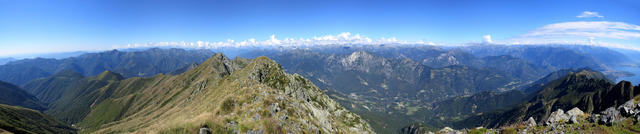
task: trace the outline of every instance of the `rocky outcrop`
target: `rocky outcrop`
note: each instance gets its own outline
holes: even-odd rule
[[[601,112],[601,116],[600,114],[596,114],[592,115],[592,121],[597,122],[601,124],[609,125],[609,126],[621,120],[621,118],[626,117],[632,118],[636,119],[636,121],[640,119],[640,103],[636,103],[635,99],[632,99],[619,106],[617,107],[619,108],[610,107],[606,109],[607,110]]]
[[[557,111],[551,113],[549,117],[545,123],[545,125],[554,127],[563,125],[563,124],[567,123],[571,124],[572,123],[579,123],[582,119],[584,116],[584,112],[578,108],[577,107],[570,110],[565,113],[562,109],[558,109]],[[528,125],[530,121],[528,121],[524,123]],[[530,118],[530,120],[532,119],[534,118]]]
[[[464,132],[456,130],[455,130],[449,127],[444,127],[444,128],[436,132],[439,134],[461,134]]]
[[[402,134],[420,134],[426,131],[425,129],[424,131],[424,127],[420,124],[412,124],[408,126],[401,129],[400,132]]]
[[[620,112],[615,109],[616,108],[611,107],[602,112],[602,116],[601,114],[599,123],[602,123],[610,126],[614,124],[613,123],[618,121],[620,117]]]
[[[281,104],[277,102],[271,104],[271,113],[278,118],[275,120],[286,122],[287,117],[296,115],[285,113],[287,109],[279,105],[286,105],[290,108],[297,109],[296,111],[308,110],[308,113],[297,113],[301,115],[306,114],[311,115],[307,119],[314,122],[306,125],[318,127],[316,128],[324,133],[350,132],[363,133],[372,133],[368,124],[357,115],[346,110],[335,101],[331,99],[318,88],[310,81],[297,74],[290,75],[285,73],[282,69],[279,64],[265,57],[258,57],[243,70],[249,71],[250,78],[278,90],[282,91],[280,95],[276,95],[276,101],[283,99]],[[337,127],[351,130],[349,131],[338,129]],[[284,101],[285,98],[290,98],[290,101]]]
[[[537,124],[534,118],[533,117],[529,117],[529,118],[525,123],[526,127],[530,127],[529,128],[537,126]]]
[[[569,123],[579,123],[579,119],[583,116],[584,116],[584,112],[579,109],[579,108],[576,107],[572,109],[568,111],[567,110],[567,115],[568,115],[570,119],[569,118]]]
[[[509,110],[500,111],[492,113],[487,113],[466,119],[459,124],[468,125],[463,127],[473,127],[479,124],[491,128],[495,128],[522,121],[529,117],[539,118],[547,124],[562,120],[572,123],[579,120],[576,117],[572,122],[570,116],[558,116],[563,114],[551,115],[554,110],[561,109],[569,109],[577,107],[585,113],[598,113],[605,110],[610,107],[617,107],[629,100],[640,94],[639,90],[634,90],[634,87],[627,81],[622,81],[616,84],[606,78],[602,73],[594,71],[590,69],[581,69],[569,73],[561,78],[549,82],[537,87],[536,93],[531,93],[527,102],[520,103],[515,107]],[[561,118],[553,118],[555,117],[563,117]],[[547,123],[547,120],[552,121]]]
[[[558,109],[558,110],[552,113],[551,113],[549,117],[545,123],[545,125],[548,125],[552,126],[560,123],[564,123],[568,121],[569,119],[569,115],[565,114],[565,113],[562,109]]]
[[[633,103],[636,101],[632,100],[629,100],[622,105],[618,107],[618,109],[624,117],[625,116],[632,116],[637,114],[640,113],[640,103],[638,104]]]
[[[266,57],[259,57],[250,61],[240,58],[232,60],[221,54],[216,54],[195,68],[178,75],[162,75],[149,78],[133,78],[111,83],[108,87],[111,94],[105,94],[99,90],[91,93],[105,101],[81,100],[73,102],[95,102],[95,106],[79,124],[86,128],[97,129],[88,133],[117,133],[125,130],[134,133],[174,133],[178,130],[184,133],[193,133],[206,132],[206,128],[212,133],[360,133],[364,134],[374,133],[368,123],[358,115],[349,111],[330,98],[310,81],[299,75],[285,73],[280,65]],[[210,127],[201,127],[196,124],[206,124]],[[132,97],[132,93],[146,93]],[[148,123],[143,127],[137,127],[142,123]],[[109,115],[100,111],[110,111]],[[110,120],[100,120],[106,117]]]

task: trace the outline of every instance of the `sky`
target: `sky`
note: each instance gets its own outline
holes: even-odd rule
[[[529,1],[521,0],[488,1],[468,0],[424,0],[416,1],[344,0],[337,1],[329,0],[215,0],[211,1],[191,0],[170,1],[166,0],[41,0],[0,0],[0,56],[7,56],[32,53],[41,53],[86,50],[102,50],[142,46],[175,45],[200,46],[278,45],[358,43],[410,43],[444,45],[472,43],[516,44],[551,43],[565,43],[594,44],[613,47],[640,50],[640,1],[634,0],[533,0]]]

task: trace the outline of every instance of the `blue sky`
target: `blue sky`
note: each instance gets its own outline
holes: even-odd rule
[[[398,40],[433,42],[440,44],[450,44],[474,42],[482,42],[482,36],[489,35],[494,43],[518,43],[522,40],[545,41],[552,35],[558,39],[571,39],[587,41],[586,37],[599,41],[630,46],[640,47],[640,29],[635,29],[640,23],[640,2],[633,0],[572,1],[556,0],[534,0],[530,1],[518,0],[492,1],[463,0],[405,1],[381,1],[373,0],[351,1],[331,1],[299,0],[277,1],[255,0],[214,1],[114,0],[51,1],[23,0],[0,0],[0,56],[8,56],[17,54],[70,51],[77,50],[103,50],[134,43],[163,42],[179,42],[243,40],[269,40],[271,35],[275,35],[278,39],[291,38],[311,38],[316,36],[337,35],[346,32],[368,37],[373,39],[394,37]],[[557,31],[559,27],[564,27],[584,24],[573,31]],[[597,14],[580,17],[586,11]],[[615,28],[599,32],[600,27]],[[611,37],[612,31],[623,34],[612,34],[621,36]],[[578,34],[568,34],[576,31],[583,32]],[[590,22],[604,22],[595,24]]]

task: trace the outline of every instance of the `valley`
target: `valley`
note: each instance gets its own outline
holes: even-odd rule
[[[330,133],[413,133],[437,131],[445,127],[460,129],[482,126],[488,128],[499,128],[523,122],[530,117],[539,119],[539,124],[548,118],[552,111],[577,107],[588,113],[597,113],[609,107],[615,107],[635,97],[638,93],[630,82],[624,81],[614,85],[617,76],[605,73],[620,72],[609,67],[619,64],[600,62],[593,57],[608,57],[584,54],[580,57],[559,56],[566,59],[558,59],[555,55],[567,53],[570,49],[548,52],[553,46],[532,49],[516,47],[504,49],[509,51],[481,56],[477,51],[493,51],[495,45],[484,48],[469,48],[405,47],[371,46],[367,47],[325,47],[301,50],[297,49],[260,49],[231,59],[220,53],[208,52],[204,50],[154,49],[126,52],[110,51],[98,53],[88,53],[80,57],[87,59],[116,60],[115,64],[105,63],[101,66],[116,66],[121,73],[107,70],[95,75],[63,66],[48,75],[38,75],[19,86],[5,83],[2,89],[22,95],[2,103],[28,108],[60,124],[39,132],[68,131],[64,133],[193,133],[204,125],[215,133],[278,133],[282,132],[305,133],[315,132]],[[135,61],[140,58],[150,58],[162,64],[168,60],[178,64],[164,71],[142,77],[124,73],[136,70],[142,66],[119,65],[124,61]],[[100,56],[121,53],[125,55],[160,55],[179,52],[196,52],[199,56],[211,56],[202,62],[174,62],[174,59],[191,59],[193,54],[180,54],[168,59],[163,57],[130,56],[118,58]],[[33,68],[29,63],[39,59],[25,59],[0,66],[0,70],[7,68],[29,70]],[[573,60],[573,58],[584,59],[578,63],[564,64],[562,60]],[[18,126],[2,128],[17,131]],[[544,56],[525,53],[549,53]],[[54,130],[66,125],[67,130]]]
[[[597,0],[527,1],[493,0],[485,1],[463,0],[395,0],[391,1],[351,0],[162,0],[158,1],[138,0],[0,0],[0,134],[529,134],[631,134],[640,133],[640,10],[640,2],[629,0],[601,1]]]

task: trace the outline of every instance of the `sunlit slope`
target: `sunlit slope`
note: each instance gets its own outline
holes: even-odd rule
[[[306,132],[341,133],[371,133],[371,129],[368,124],[357,115],[348,111],[331,99],[309,81],[298,75],[291,75],[284,72],[279,64],[265,57],[260,57],[253,60],[238,58],[231,60],[221,54],[216,54],[195,68],[177,76],[159,75],[149,78],[133,78],[121,80],[117,77],[108,77],[111,72],[106,72],[96,77],[88,78],[106,82],[104,86],[87,91],[77,92],[78,96],[68,100],[59,100],[56,104],[63,107],[75,107],[78,111],[87,110],[86,115],[80,116],[81,120],[77,120],[82,133],[91,132],[105,133],[118,132],[152,133],[169,132],[196,132],[201,125],[206,124],[218,132],[237,132],[260,131],[272,133],[283,132],[301,133]],[[77,115],[67,115],[57,114],[63,117]],[[70,105],[79,102],[83,105]],[[55,110],[49,112],[60,113]]]

